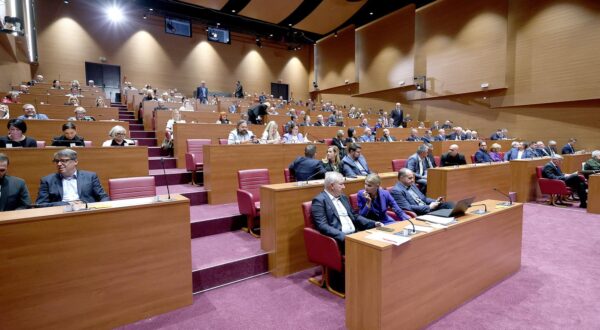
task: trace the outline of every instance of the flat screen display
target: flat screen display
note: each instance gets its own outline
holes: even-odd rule
[[[215,27],[208,27],[208,40],[210,41],[222,43],[229,44],[231,43],[229,30],[221,28]]]
[[[178,18],[165,17],[165,32],[171,34],[188,37],[192,37],[191,22],[190,20]]]

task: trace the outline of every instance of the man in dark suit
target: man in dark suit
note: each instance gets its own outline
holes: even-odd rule
[[[316,145],[310,144],[305,147],[305,156],[301,156],[296,158],[289,166],[290,175],[291,173],[295,177],[298,182],[305,181],[312,179],[321,179],[324,177],[325,171],[321,161],[313,159],[316,153]]]
[[[570,187],[577,192],[580,200],[580,208],[587,208],[587,190],[588,186],[586,182],[579,176],[577,172],[566,175],[561,171],[560,166],[562,163],[563,157],[557,154],[551,157],[551,161],[546,164],[543,169],[542,176],[545,178],[564,181],[566,185]]]
[[[31,202],[27,187],[24,181],[20,178],[7,175],[7,173],[9,162],[9,158],[0,152],[0,211],[9,211],[27,208]]]
[[[508,161],[518,159],[523,159],[534,158],[535,156],[534,152],[529,148],[529,144],[526,142],[519,142],[516,147],[516,149],[512,148],[510,151],[505,154],[505,160]]]
[[[408,210],[420,215],[426,214],[434,210],[441,209],[449,209],[453,208],[453,204],[449,202],[443,202],[443,197],[439,197],[436,199],[428,198],[419,190],[415,184],[415,175],[409,168],[403,168],[398,173],[398,181],[392,189],[390,193],[400,208],[404,210]]]
[[[466,135],[461,127],[455,127],[454,130],[454,132],[448,136],[448,140],[466,140]]]
[[[548,154],[551,156],[558,153],[557,149],[557,145],[556,141],[552,140],[549,140],[548,142],[548,146],[545,148]]]
[[[197,88],[197,97],[203,105],[208,103],[208,89],[206,86],[206,85],[205,81],[201,81],[201,86]]]
[[[445,129],[439,129],[438,132],[438,136],[437,134],[434,138],[434,141],[444,141],[446,140]]]
[[[70,202],[81,201],[87,203],[103,201],[108,201],[109,197],[102,187],[96,173],[77,169],[78,162],[77,157],[77,152],[70,149],[64,149],[55,153],[53,160],[57,168],[57,173],[46,176],[41,179],[38,196],[36,202],[37,205],[46,206],[66,205]]]
[[[411,134],[407,137],[406,141],[417,142],[421,141],[421,139],[418,135],[418,131],[416,128],[412,128],[414,129],[411,129]]]
[[[265,102],[265,103],[257,105],[248,109],[248,120],[249,120],[251,124],[262,124],[262,123],[264,116],[268,114],[268,110],[271,106],[269,102]]]
[[[391,117],[393,121],[393,127],[401,127],[403,122],[403,111],[400,103],[396,103],[395,107],[391,112]]]
[[[338,130],[336,134],[336,137],[332,138],[332,146],[336,146],[338,149],[340,157],[342,158],[345,156],[346,152],[344,134],[345,136],[344,130]]]
[[[572,154],[576,153],[575,147],[574,146],[577,140],[574,138],[570,138],[567,144],[562,148],[561,153],[562,154]]]
[[[324,183],[324,191],[317,195],[312,202],[311,212],[314,224],[317,230],[322,234],[333,238],[336,240],[341,251],[344,252],[344,246],[345,236],[352,233],[382,225],[382,224],[353,213],[348,198],[343,194],[344,184],[344,179],[340,173],[336,172],[326,172]]]
[[[538,157],[548,157],[552,155],[547,151],[547,150],[543,142],[544,141],[537,141],[533,146],[532,150],[533,150],[535,156]]]
[[[410,156],[407,160],[406,164],[406,168],[410,169],[414,174],[416,181],[420,186],[423,193],[426,193],[427,185],[427,171],[428,167],[426,159],[428,154],[428,149],[427,145],[423,144],[418,147],[416,153]]]
[[[479,148],[477,152],[476,152],[474,156],[475,160],[475,163],[489,163],[493,162],[487,151],[487,143],[484,141],[480,141],[479,144]]]
[[[490,140],[501,140],[506,139],[506,137],[503,133],[503,129],[500,129],[499,127],[495,133],[490,136]]]
[[[361,148],[360,144],[356,143],[350,143],[347,147],[348,151],[346,157],[345,155],[341,162],[342,164],[342,173],[344,176],[353,178],[359,176],[365,176],[371,173],[368,167],[367,163],[365,159],[361,154]]]
[[[398,140],[393,136],[390,135],[389,129],[385,128],[384,130],[383,128],[383,134],[381,138],[380,137],[380,142],[394,142]]]
[[[449,147],[449,152],[445,153],[441,156],[440,165],[440,167],[460,165],[464,165],[466,164],[466,160],[464,156],[465,155],[460,154],[458,145],[454,144]]]

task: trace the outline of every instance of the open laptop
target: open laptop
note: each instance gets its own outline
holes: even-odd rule
[[[476,197],[471,197],[460,200],[456,203],[453,209],[442,209],[431,212],[426,215],[431,215],[443,217],[450,217],[464,214],[467,209],[468,209],[475,198]]]

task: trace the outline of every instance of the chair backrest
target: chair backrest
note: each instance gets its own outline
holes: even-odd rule
[[[84,146],[87,147],[92,147],[92,141],[84,140]]]
[[[324,138],[324,142],[327,146],[331,146],[333,141],[333,139],[331,138],[326,138],[325,140]]]
[[[537,179],[543,178],[542,171],[543,171],[543,167],[541,166],[537,166],[536,169],[536,175]]]
[[[212,143],[210,139],[188,139],[186,140],[187,144],[187,153],[194,154],[196,159],[195,158],[196,163],[203,163],[203,149],[204,145],[208,145]]]
[[[392,169],[394,172],[398,172],[398,171],[406,166],[407,159],[393,159],[392,162]]]
[[[219,140],[219,144],[222,145],[228,145],[228,139],[224,138],[220,138]]]
[[[46,142],[44,141],[36,141],[37,143],[37,148],[44,148],[46,146]]]
[[[475,155],[473,154],[474,155],[470,155],[471,161],[473,163],[475,163]]]
[[[499,155],[501,159],[504,159],[505,153],[506,152],[498,152]]]
[[[295,176],[290,173],[289,168],[284,168],[284,178],[286,183],[292,182],[296,182],[296,180]]]
[[[358,211],[358,197],[357,193],[354,193],[349,196],[351,206],[354,211]]]
[[[128,199],[132,198],[151,197],[156,195],[155,180],[154,176],[148,176],[144,177],[133,177],[123,178],[109,179],[109,195],[111,200]]]
[[[255,200],[260,200],[260,187],[263,185],[270,184],[270,181],[268,169],[252,169],[248,170],[238,170],[238,188],[246,191],[250,192]]]
[[[314,230],[314,224],[312,218],[311,208],[312,206],[312,202],[305,202],[303,203],[302,204],[302,208],[304,219],[304,224],[306,228],[313,228]]]

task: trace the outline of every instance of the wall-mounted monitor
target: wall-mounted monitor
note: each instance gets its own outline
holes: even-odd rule
[[[192,37],[191,21],[187,19],[176,18],[170,17],[165,17],[165,32],[171,34],[188,37]]]
[[[209,41],[217,42],[222,43],[229,44],[231,43],[229,30],[217,27],[208,27],[207,32],[207,36]]]

